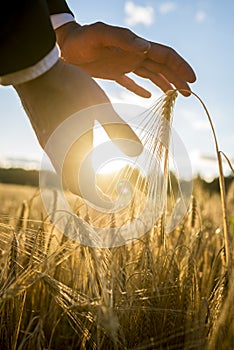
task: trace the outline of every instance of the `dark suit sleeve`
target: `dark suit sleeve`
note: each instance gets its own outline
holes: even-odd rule
[[[73,15],[74,16],[72,12],[68,6],[66,2],[67,1],[61,0],[47,0],[49,10],[50,14],[50,15],[64,13],[69,13]]]
[[[56,37],[50,21],[50,11],[52,11],[53,5],[58,4],[57,10],[65,11],[66,5],[61,0],[57,1],[51,1],[50,10],[46,0],[15,0],[13,1],[5,1],[1,4],[0,19],[0,76],[16,72],[34,65],[41,60],[55,47]]]

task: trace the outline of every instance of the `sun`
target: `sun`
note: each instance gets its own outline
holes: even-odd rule
[[[92,164],[96,175],[97,174],[105,174],[116,173],[120,171],[124,167],[127,165],[133,165],[133,160],[132,160],[122,152],[120,150],[111,140],[101,125],[97,123],[94,128],[94,136],[92,158]]]

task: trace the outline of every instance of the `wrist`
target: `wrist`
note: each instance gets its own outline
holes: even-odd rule
[[[57,43],[59,46],[61,50],[66,40],[66,39],[71,32],[78,29],[82,28],[82,26],[76,22],[75,21],[71,21],[71,22],[66,23],[63,25],[59,27],[55,30],[56,35],[56,39]]]

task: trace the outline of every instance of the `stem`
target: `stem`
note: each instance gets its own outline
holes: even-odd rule
[[[227,270],[229,277],[231,273],[231,257],[230,240],[231,242],[229,228],[228,215],[226,197],[226,193],[224,177],[223,170],[222,159],[221,155],[222,153],[219,149],[217,138],[212,120],[207,108],[205,104],[202,100],[197,94],[192,91],[190,91],[182,89],[177,91],[185,91],[189,92],[197,98],[201,104],[206,114],[210,124],[214,140],[217,157],[218,161],[219,173],[219,177],[220,195],[222,208],[223,224],[224,245],[225,253],[225,263]]]

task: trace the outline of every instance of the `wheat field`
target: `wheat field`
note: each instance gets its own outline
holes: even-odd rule
[[[137,238],[119,246],[110,245],[105,249],[82,244],[77,241],[72,220],[67,220],[63,232],[59,231],[55,221],[61,218],[58,190],[53,189],[50,199],[51,208],[45,212],[39,189],[30,187],[0,184],[0,349],[7,350],[107,349],[140,350],[149,349],[174,350],[227,350],[234,349],[234,274],[233,267],[234,203],[234,182],[226,189],[222,168],[222,154],[219,150],[211,119],[210,121],[215,143],[219,169],[219,191],[211,193],[200,180],[194,180],[194,187],[186,214],[169,234],[166,225],[171,206],[165,206],[152,227]],[[156,174],[149,183],[133,169],[127,168],[126,172],[135,192],[129,205],[117,213],[105,213],[100,216],[79,197],[68,196],[72,210],[87,227],[98,226],[103,227],[112,234],[115,228],[135,220],[144,206],[147,192],[152,195],[154,207],[158,200],[157,166],[150,174]],[[152,152],[157,154],[162,165],[164,182],[162,190],[169,205],[173,197],[168,191],[170,180],[168,141],[173,106],[177,93],[172,89],[145,118],[146,125],[157,137],[153,144],[147,133],[143,134],[144,145],[148,143]],[[110,183],[111,192],[115,183]],[[103,183],[109,183],[105,177]],[[132,231],[138,229],[131,226]],[[133,236],[138,232],[130,232]],[[209,120],[208,112],[204,106]]]
[[[1,222],[0,227],[0,284],[1,302],[0,348],[5,350],[20,349],[207,349],[232,349],[234,344],[234,275],[229,276],[225,267],[224,244],[222,233],[222,215],[219,195],[207,192],[196,182],[189,210],[181,223],[172,233],[165,235],[161,220],[139,240],[121,247],[100,249],[83,246],[61,235],[50,222],[43,211],[38,190],[26,186],[8,185],[0,185],[1,206],[0,211]],[[230,233],[234,235],[234,189],[232,184],[227,194],[230,222]],[[86,207],[79,206],[79,215],[87,221],[92,219]]]

